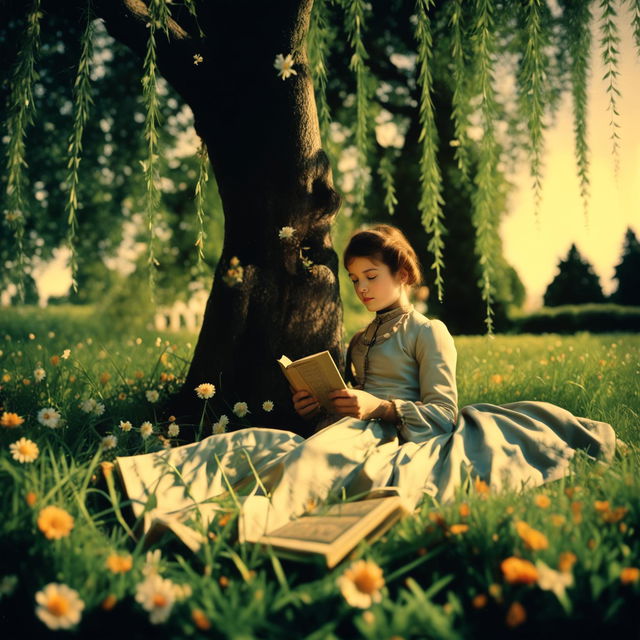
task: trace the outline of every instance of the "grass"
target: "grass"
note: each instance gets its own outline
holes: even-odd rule
[[[444,506],[424,500],[417,515],[404,519],[374,545],[360,544],[352,556],[329,572],[318,563],[303,564],[278,558],[251,545],[232,543],[234,517],[213,524],[211,540],[196,557],[168,536],[154,546],[161,550],[159,570],[162,577],[184,587],[164,622],[154,624],[134,595],[147,570],[147,555],[131,536],[121,515],[125,500],[103,481],[101,461],[162,448],[163,442],[155,434],[143,441],[138,430],[144,420],[152,423],[156,432],[166,434],[167,424],[158,424],[145,392],[151,389],[162,395],[180,386],[196,336],[149,333],[117,335],[96,323],[84,309],[55,308],[44,311],[7,310],[0,319],[0,411],[18,413],[25,421],[15,428],[0,427],[0,553],[0,617],[9,636],[47,637],[53,634],[35,614],[35,594],[53,581],[75,588],[85,605],[75,634],[95,638],[124,632],[128,638],[218,637],[223,638],[416,638],[536,637],[594,637],[604,632],[623,634],[636,627],[640,582],[632,568],[640,568],[639,394],[640,338],[635,334],[457,337],[459,407],[478,402],[501,404],[521,399],[550,401],[584,417],[610,422],[629,448],[606,467],[576,454],[569,477],[529,491],[492,494],[473,484],[461,487],[456,500]],[[360,557],[381,567],[385,581],[380,600],[364,610],[350,605],[335,582]],[[571,557],[573,584],[557,595],[537,579],[530,583],[510,582],[501,567],[505,559],[515,556],[556,569]],[[36,523],[41,510],[50,504],[65,509],[75,521],[68,536],[48,540]],[[21,464],[10,455],[9,444],[24,436],[37,443],[40,455],[34,462]],[[54,406],[65,420],[63,428],[51,429],[36,421],[39,410]],[[125,555],[124,573],[113,573],[105,564],[109,555]],[[101,440],[108,432],[118,436],[116,449],[105,449]],[[89,397],[104,405],[104,412],[79,407]],[[130,420],[134,429],[123,433],[119,421]],[[33,373],[39,366],[47,373],[39,383]],[[522,520],[540,534],[517,529]]]

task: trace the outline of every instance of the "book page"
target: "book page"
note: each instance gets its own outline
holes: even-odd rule
[[[347,388],[329,351],[325,351],[300,359],[287,366],[287,372],[294,373],[301,378],[305,387],[315,396],[320,404],[327,410],[333,410],[333,405],[327,394],[333,390]]]

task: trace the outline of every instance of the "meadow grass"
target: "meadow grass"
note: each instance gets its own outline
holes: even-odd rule
[[[520,400],[546,400],[578,415],[610,423],[627,446],[608,467],[577,453],[567,477],[534,489],[493,494],[479,483],[462,484],[455,501],[442,506],[426,496],[416,515],[404,519],[372,546],[363,541],[342,564],[329,571],[319,562],[302,563],[281,559],[254,545],[233,542],[236,515],[215,520],[204,548],[196,556],[168,535],[153,546],[162,552],[153,559],[131,535],[125,500],[106,476],[105,461],[181,443],[156,421],[152,390],[162,397],[180,387],[197,337],[189,334],[117,334],[82,308],[61,307],[44,310],[8,309],[0,318],[0,414],[13,412],[25,420],[21,425],[0,427],[0,554],[0,617],[9,638],[55,634],[36,615],[35,594],[54,581],[76,590],[84,605],[75,634],[96,637],[124,633],[129,638],[157,637],[284,638],[423,638],[530,637],[593,637],[604,632],[637,634],[637,607],[640,597],[639,488],[640,336],[629,334],[457,337],[459,406],[480,402],[500,404]],[[335,581],[358,559],[366,559],[382,570],[381,600],[364,609],[350,605]],[[166,607],[167,619],[153,624],[136,591],[155,570],[173,590]],[[53,505],[64,509],[74,519],[69,534],[50,540],[38,522],[44,508]],[[37,444],[40,453],[33,462],[21,463],[10,454],[10,445],[24,436]],[[545,579],[540,565],[535,576],[529,564],[515,565],[515,574],[505,574],[504,561],[512,556],[555,569]],[[38,413],[49,406],[60,412],[60,427],[50,428],[38,422]],[[143,440],[138,427],[148,420],[155,433]],[[118,437],[114,449],[102,440],[108,433]],[[134,428],[125,432],[119,422],[129,420]]]

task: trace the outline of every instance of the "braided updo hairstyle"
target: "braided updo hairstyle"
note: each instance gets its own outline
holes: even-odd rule
[[[387,265],[393,277],[400,269],[404,268],[408,275],[406,283],[409,287],[420,285],[423,279],[422,272],[415,251],[401,230],[396,227],[386,224],[379,224],[355,231],[351,236],[343,254],[343,264],[346,270],[353,257],[366,257],[374,259]]]

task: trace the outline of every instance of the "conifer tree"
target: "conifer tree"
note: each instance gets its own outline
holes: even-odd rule
[[[625,238],[620,262],[615,268],[615,274],[614,279],[618,281],[618,287],[611,297],[611,301],[623,305],[627,305],[640,306],[640,242],[632,229],[628,227],[625,234]]]

